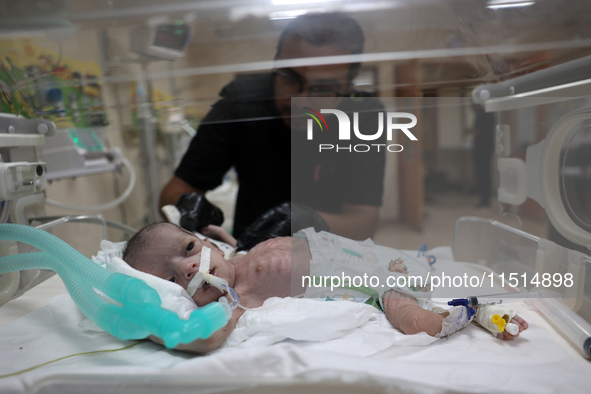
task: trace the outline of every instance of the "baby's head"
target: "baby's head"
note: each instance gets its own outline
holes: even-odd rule
[[[133,268],[176,283],[186,289],[199,269],[202,247],[206,246],[212,249],[209,273],[226,280],[231,287],[234,281],[234,267],[225,260],[223,252],[208,240],[203,240],[192,233],[168,222],[162,222],[149,225],[144,228],[134,235],[128,242],[122,257],[125,262]],[[196,291],[192,298],[199,306],[203,306],[218,299],[222,294],[218,289],[206,283]]]
[[[122,259],[133,268],[138,269],[138,265],[147,258],[151,258],[150,257],[145,250],[158,240],[163,231],[172,231],[176,230],[172,226],[176,226],[171,223],[165,222],[159,222],[147,226],[138,231],[133,237],[129,239],[123,251]]]

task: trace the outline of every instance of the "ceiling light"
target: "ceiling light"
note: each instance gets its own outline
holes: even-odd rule
[[[487,3],[487,8],[492,9],[499,9],[510,8],[525,7],[533,5],[535,1],[512,0],[511,0],[489,0],[488,5]]]

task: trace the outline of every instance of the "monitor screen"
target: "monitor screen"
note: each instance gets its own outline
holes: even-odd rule
[[[154,40],[152,46],[161,47],[174,50],[183,51],[188,40],[189,32],[189,28],[187,25],[179,24],[167,24],[158,26],[155,33]]]

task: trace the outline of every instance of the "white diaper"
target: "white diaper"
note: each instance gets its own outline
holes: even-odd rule
[[[430,286],[428,285],[430,266],[427,259],[419,260],[395,249],[374,244],[370,239],[361,242],[352,240],[322,231],[317,233],[312,227],[300,231],[295,236],[307,239],[312,257],[310,263],[310,277],[317,281],[308,287],[304,295],[310,298],[323,298],[327,300],[338,300],[343,299],[362,302],[368,302],[383,309],[382,299],[385,293],[391,289],[395,289],[411,296],[417,300],[422,307],[430,297]],[[331,291],[330,286],[320,286],[320,278],[333,277],[345,279]],[[374,298],[378,305],[372,302],[370,298]]]

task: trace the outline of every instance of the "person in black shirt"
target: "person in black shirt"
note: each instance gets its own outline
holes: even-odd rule
[[[495,137],[495,118],[493,113],[488,113],[480,106],[474,106],[475,114],[475,118],[473,128],[471,131],[474,135],[473,144],[473,156],[474,178],[479,199],[476,207],[481,208],[490,206],[490,202],[492,187],[492,160],[495,149],[494,143]]]
[[[161,191],[160,206],[175,204],[183,194],[191,192],[203,193],[220,185],[226,172],[233,166],[238,174],[239,188],[235,211],[233,235],[238,238],[247,226],[263,213],[285,201],[299,202],[313,208],[327,225],[331,232],[355,239],[366,239],[374,234],[382,199],[385,152],[347,153],[314,152],[311,144],[305,144],[293,136],[291,97],[312,99],[318,98],[331,100],[335,108],[349,107],[356,111],[368,105],[359,99],[351,99],[352,83],[361,65],[356,62],[306,66],[278,67],[270,73],[239,76],[222,90],[221,97],[204,119],[174,175]],[[363,51],[364,35],[358,24],[349,16],[339,13],[303,15],[293,20],[280,36],[275,59],[280,66],[283,60],[313,57],[358,54]],[[325,116],[328,122],[336,122],[333,116]],[[376,142],[385,143],[383,138]]]

